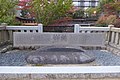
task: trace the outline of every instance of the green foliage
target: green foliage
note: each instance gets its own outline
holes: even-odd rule
[[[99,0],[98,8],[100,11],[102,13],[104,9],[104,5],[107,4],[117,2],[114,0]]]
[[[115,2],[115,0],[99,0],[99,7],[101,7],[101,8],[106,4]]]
[[[114,9],[117,14],[120,10],[120,2],[114,2],[116,3],[110,5],[114,8]]]
[[[96,8],[87,8],[85,12],[88,14],[88,17],[92,17],[94,13],[95,10],[96,12],[96,16],[99,12],[100,14],[100,10],[97,6]]]
[[[15,9],[15,7],[18,1],[16,0],[0,0],[0,23],[4,23],[5,22],[9,25],[15,22],[13,22],[15,18],[16,17],[14,17],[16,12]]]
[[[57,2],[53,0],[50,0],[48,3],[48,0],[32,0],[32,4],[31,2],[32,8],[32,12],[33,10],[35,14],[35,18],[37,22],[37,23],[41,23],[45,25],[47,25],[51,23],[55,20],[60,19],[62,17],[68,16],[67,11],[70,10],[70,9],[72,5],[72,0],[58,0]]]
[[[73,18],[83,18],[84,16],[84,10],[80,9],[81,10],[77,10],[75,13],[74,11]]]
[[[0,19],[0,23],[7,23],[7,25],[21,25],[22,23],[18,21],[15,20],[15,16],[13,15],[9,16],[8,14],[7,16],[5,16]]]
[[[10,14],[14,14],[13,8],[15,7],[16,3],[16,1],[12,0],[0,0],[0,18],[2,18],[2,17],[7,15]]]
[[[104,13],[108,15],[112,15],[110,14],[115,15],[120,16],[118,15],[120,11],[120,2],[115,2],[113,3],[109,3],[104,5]]]

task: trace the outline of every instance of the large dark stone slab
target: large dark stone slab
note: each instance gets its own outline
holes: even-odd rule
[[[82,49],[77,49],[73,47],[57,47],[55,46],[53,47],[54,46],[50,47],[41,48],[31,53],[27,56],[26,61],[30,64],[76,64],[87,63],[91,62],[95,60],[95,58],[93,54],[86,51]]]

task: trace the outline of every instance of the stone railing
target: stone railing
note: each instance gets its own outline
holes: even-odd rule
[[[8,41],[6,40],[13,42],[13,33],[15,32],[19,32],[24,33],[22,32],[33,33],[43,33],[43,26],[44,25],[40,24],[37,26],[10,26],[2,27],[0,28],[0,32],[2,32],[1,35],[2,35],[0,39],[3,40],[0,42],[4,41]],[[74,31],[73,29],[73,32],[68,32],[71,33],[85,33],[90,34],[94,33],[94,34],[98,33],[98,34],[102,33],[106,35],[107,38],[107,33],[108,33],[110,28],[108,27],[82,27],[78,24],[75,24],[73,27]],[[107,39],[108,38],[104,39],[107,40]]]
[[[120,55],[120,28],[116,28],[113,26],[112,25],[108,34],[109,38],[108,36],[108,50],[118,55]]]
[[[6,26],[6,30],[8,31],[9,39],[12,43],[13,41],[13,33],[16,32],[23,32],[36,33],[42,33],[43,31],[43,29],[42,24],[37,25],[39,26]]]
[[[75,24],[74,29],[74,33],[104,33],[109,32],[110,27],[82,27],[78,25],[80,24]]]
[[[89,47],[93,46],[94,47],[105,47],[105,41],[107,36],[108,30],[109,32],[109,27],[82,27],[78,24],[76,24],[75,23],[73,32],[66,33],[62,32],[64,33],[50,33],[46,32],[48,33],[43,32],[43,27],[41,24],[40,26],[38,25],[38,29],[40,29],[39,33],[33,33],[35,34],[30,33],[32,29],[32,28],[36,29],[33,27],[29,27],[27,31],[27,27],[15,27],[9,26],[8,25],[7,30],[17,30],[21,29],[20,32],[14,33],[14,42],[13,42],[15,47],[21,47],[23,46],[30,47],[46,45],[72,45]],[[24,32],[28,32],[29,33],[23,33]],[[36,27],[37,29],[37,26],[35,26]],[[22,33],[20,33],[21,31]],[[26,28],[26,31],[25,30]],[[39,34],[40,33],[42,34]],[[79,34],[80,33],[82,34]]]

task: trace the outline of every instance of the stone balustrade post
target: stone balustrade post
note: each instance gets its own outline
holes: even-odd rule
[[[5,30],[7,26],[7,23],[1,23],[1,27],[4,27]]]
[[[114,28],[114,25],[108,25],[109,29],[109,31],[107,35],[107,44],[108,46],[110,42],[112,37],[111,38],[112,33],[111,30],[113,26]]]
[[[43,24],[38,24],[38,31],[39,33],[43,33]]]
[[[75,24],[74,27],[74,33],[79,33],[80,29],[80,25],[79,24]]]
[[[110,26],[110,28],[115,26],[113,25],[108,25],[109,28]]]

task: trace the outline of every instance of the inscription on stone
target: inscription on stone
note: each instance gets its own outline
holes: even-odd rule
[[[15,32],[14,35],[14,47],[25,46],[35,46],[50,45],[71,45],[86,46],[104,46],[105,38],[106,37],[104,33],[96,33],[98,34],[94,33],[83,33],[85,34],[81,33],[76,34],[74,33],[41,33],[43,34],[39,33],[23,33]]]
[[[61,44],[67,43],[67,39],[68,41],[67,36],[66,34],[53,34],[52,37],[52,43]]]

